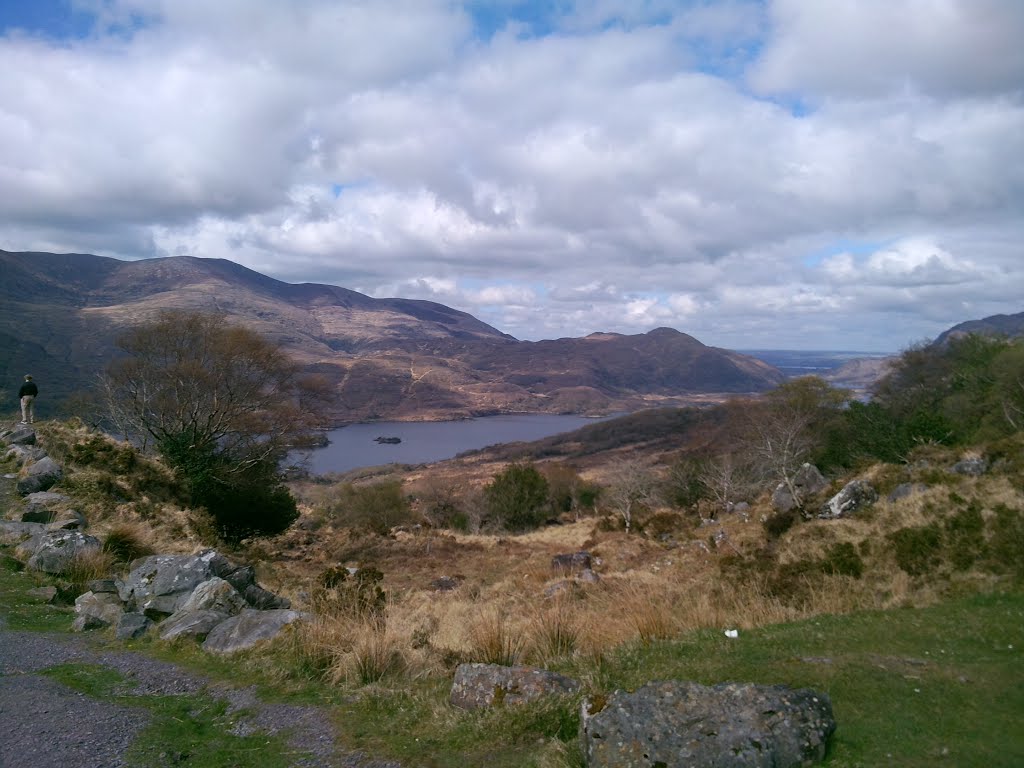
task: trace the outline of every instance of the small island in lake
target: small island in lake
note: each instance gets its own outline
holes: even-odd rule
[[[379,436],[375,438],[375,442],[382,444],[398,444],[402,442],[401,438],[397,437],[389,437]]]

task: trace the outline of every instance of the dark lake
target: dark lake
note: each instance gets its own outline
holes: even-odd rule
[[[538,414],[517,414],[486,417],[469,420],[438,422],[380,422],[350,425],[327,433],[331,445],[309,452],[309,470],[314,473],[342,472],[361,467],[392,463],[418,464],[451,458],[462,452],[500,443],[535,440],[576,429],[599,419],[570,415]],[[378,437],[396,437],[402,439],[400,444],[379,444],[374,440]]]

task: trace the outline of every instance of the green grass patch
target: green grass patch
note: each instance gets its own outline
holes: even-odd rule
[[[50,585],[53,581],[44,576],[25,569],[20,562],[11,556],[8,548],[0,546],[0,615],[5,619],[6,627],[12,630],[51,631],[65,631],[69,629],[72,619],[72,612],[70,608],[50,605],[45,598],[27,594],[34,588]]]
[[[132,693],[132,684],[117,672],[103,666],[86,664],[62,664],[46,670],[44,674],[79,692],[123,706],[145,708],[150,714],[150,724],[141,732],[125,755],[126,763],[136,768],[147,768],[174,764],[198,768],[242,768],[246,766],[274,768],[283,768],[292,764],[297,755],[291,751],[282,736],[271,736],[263,733],[241,736],[231,732],[242,713],[227,713],[227,702],[206,695],[146,696]]]
[[[626,649],[609,660],[599,682],[608,692],[616,688],[633,690],[651,679],[677,678],[712,684],[725,681],[745,681],[816,688],[830,694],[838,727],[827,765],[846,768],[881,765],[932,766],[939,762],[960,766],[1024,766],[1024,732],[1018,726],[1024,714],[1024,595],[975,596],[927,608],[866,612],[842,616],[831,616],[744,632],[733,641],[718,631],[698,632],[682,640]]]

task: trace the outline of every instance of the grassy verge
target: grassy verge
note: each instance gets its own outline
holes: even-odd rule
[[[67,630],[72,620],[73,614],[71,609],[48,604],[47,598],[29,595],[29,591],[34,588],[50,585],[53,580],[34,572],[26,570],[20,562],[11,556],[8,548],[0,546],[0,613],[5,619],[7,628],[14,630],[51,631]]]
[[[726,638],[720,629],[690,632],[677,639],[628,644],[597,659],[578,656],[555,664],[558,670],[582,679],[591,693],[606,694],[616,689],[634,689],[651,679],[688,679],[710,684],[729,680],[809,686],[830,694],[839,726],[827,764],[835,768],[886,765],[1024,766],[1024,734],[1018,726],[1024,715],[1024,592],[1010,591],[948,600],[929,607],[818,616],[811,619],[742,631],[737,639]],[[170,646],[145,640],[130,645],[195,668],[213,678],[258,683],[262,696],[324,705],[334,714],[347,745],[381,757],[394,757],[411,766],[439,767],[468,765],[569,767],[583,765],[576,740],[578,701],[556,700],[530,706],[471,713],[452,708],[447,702],[449,679],[430,675],[398,675],[367,686],[347,683],[331,686],[308,679],[309,670],[298,669],[286,643],[225,660],[206,656],[190,645]],[[95,670],[58,671],[86,692],[149,708],[154,714],[153,732],[138,741],[156,749],[132,754],[137,765],[154,765],[160,754],[189,754],[189,765],[273,765],[285,755],[283,744],[265,736],[249,741],[233,736],[221,704],[201,697],[135,697],[119,688],[123,683]],[[67,628],[70,614],[24,594],[42,580],[18,570],[0,550],[0,607],[11,628],[42,629]]]
[[[282,737],[272,737],[265,734],[239,735],[232,733],[239,713],[228,715],[226,702],[202,695],[174,696],[140,696],[132,693],[130,683],[114,670],[101,666],[85,664],[63,664],[48,669],[43,673],[77,691],[123,706],[144,708],[150,712],[150,725],[137,737],[125,756],[128,765],[144,768],[177,764],[200,768],[227,768],[237,766],[266,766],[270,768],[283,768],[291,764],[294,757]]]

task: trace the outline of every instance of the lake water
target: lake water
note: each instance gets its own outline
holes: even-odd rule
[[[309,470],[314,473],[343,472],[362,467],[393,463],[417,464],[451,458],[462,452],[508,442],[531,441],[576,429],[599,419],[570,415],[540,414],[515,414],[476,418],[469,420],[438,422],[379,422],[351,425],[327,432],[330,445],[309,452]],[[400,444],[379,444],[374,439],[378,437],[396,437],[402,439]]]

